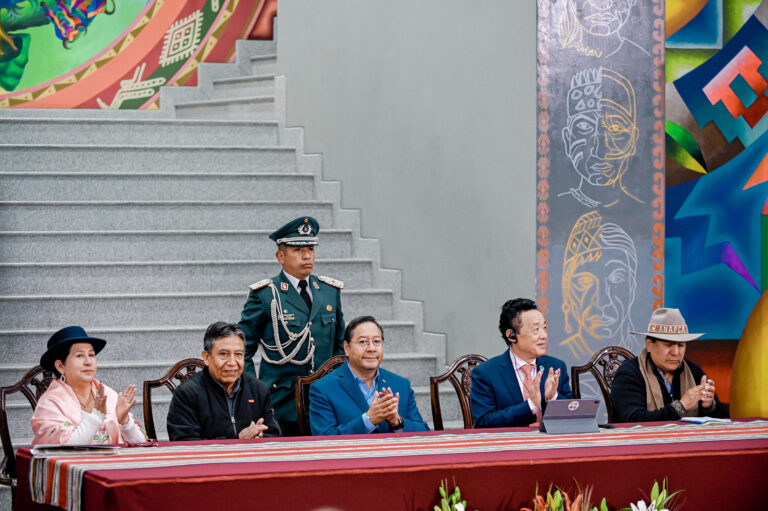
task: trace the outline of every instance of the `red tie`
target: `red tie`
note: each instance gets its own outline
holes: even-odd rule
[[[530,398],[530,394],[529,389],[533,383],[532,375],[535,370],[535,364],[531,363],[523,366],[524,375],[523,384],[523,396],[526,401]],[[536,423],[531,425],[537,426],[541,420],[541,415],[540,411],[536,413]]]

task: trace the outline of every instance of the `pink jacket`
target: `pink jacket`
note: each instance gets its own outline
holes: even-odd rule
[[[82,411],[80,403],[71,387],[58,379],[54,379],[45,393],[41,396],[31,420],[31,424],[34,435],[32,445],[45,444],[65,444],[82,421]],[[91,440],[91,444],[123,443],[115,413],[117,394],[114,390],[104,385],[107,412],[104,423]],[[92,393],[96,393],[98,383],[95,379],[92,385]]]

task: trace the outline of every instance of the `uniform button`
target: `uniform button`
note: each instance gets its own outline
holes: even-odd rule
[[[277,388],[277,385],[273,383],[272,387],[275,388]]]

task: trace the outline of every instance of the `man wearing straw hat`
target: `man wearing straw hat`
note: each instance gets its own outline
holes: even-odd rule
[[[715,382],[707,377],[701,367],[685,358],[686,343],[702,337],[703,333],[689,333],[687,325],[678,308],[659,308],[653,312],[647,332],[632,334],[645,336],[645,347],[637,357],[624,362],[617,372],[611,389],[611,399],[613,406],[612,422],[635,422],[677,420],[683,417],[707,416],[724,418],[729,416],[729,408],[718,400],[715,390]]]

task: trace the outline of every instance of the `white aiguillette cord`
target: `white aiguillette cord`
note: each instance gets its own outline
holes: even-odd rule
[[[278,352],[281,358],[276,361],[265,356],[264,360],[268,363],[276,365],[283,365],[287,363],[295,365],[304,365],[310,362],[310,372],[314,374],[314,355],[315,349],[314,340],[310,333],[311,321],[308,321],[304,328],[298,333],[294,333],[290,331],[282,313],[282,305],[279,293],[274,283],[270,282],[269,285],[272,291],[273,297],[270,308],[275,342],[275,346],[269,346],[262,340],[262,346],[267,350],[273,352]],[[307,356],[302,360],[296,360],[296,356],[308,339],[308,345]],[[284,343],[280,339],[278,321],[287,334],[287,339]],[[290,353],[286,354],[285,350],[293,343],[298,340],[298,342],[295,347]]]

